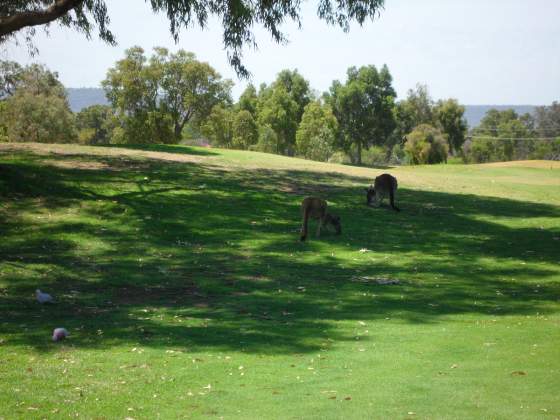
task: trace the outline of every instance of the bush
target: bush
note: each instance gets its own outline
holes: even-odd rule
[[[405,137],[407,138],[404,148],[406,154],[411,164],[432,164],[446,162],[448,153],[448,145],[445,136],[437,129],[427,124],[421,124]]]
[[[362,163],[367,166],[371,166],[382,165],[387,163],[387,151],[383,147],[377,146],[373,146],[366,150],[362,151]]]
[[[71,112],[65,99],[61,97],[52,95],[50,96],[42,94],[36,95],[30,92],[20,91],[6,100],[5,109],[2,113],[5,117],[6,133],[8,141],[15,142],[67,143],[77,141],[77,134],[74,116]]]
[[[276,133],[269,125],[265,125],[259,129],[259,139],[257,144],[250,146],[250,150],[268,153],[278,153],[278,137]]]
[[[345,164],[349,164],[351,163],[351,159],[350,158],[345,152],[341,151],[337,151],[332,154],[332,155],[328,160],[329,163]]]
[[[538,141],[534,151],[530,155],[531,159],[560,160],[560,138],[554,140]]]
[[[389,162],[391,164],[401,165],[402,164],[407,164],[408,162],[403,146],[400,144],[395,144],[392,148],[390,157]]]

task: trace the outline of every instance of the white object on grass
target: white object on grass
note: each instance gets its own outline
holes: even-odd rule
[[[55,328],[53,332],[53,336],[52,337],[53,341],[59,341],[65,339],[68,335],[69,337],[69,332],[64,328]]]
[[[51,295],[47,293],[43,293],[40,289],[37,289],[35,293],[37,301],[43,304],[44,303],[52,303],[53,301],[53,299]]]

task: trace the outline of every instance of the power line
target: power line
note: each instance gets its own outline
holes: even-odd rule
[[[536,140],[549,141],[558,139],[558,137],[545,137],[523,138],[508,138],[500,137],[480,136],[467,136],[467,138],[472,139],[478,139],[499,140],[514,140],[512,141],[519,140]]]
[[[471,130],[472,131],[494,132],[506,132],[517,131],[515,130],[516,129],[512,130],[493,128],[478,128],[476,127]],[[538,132],[556,132],[560,133],[560,128],[548,129],[536,128],[534,129],[526,128],[527,131]]]

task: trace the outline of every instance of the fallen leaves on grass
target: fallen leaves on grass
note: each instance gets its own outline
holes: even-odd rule
[[[513,376],[526,376],[527,374],[527,372],[519,370],[518,371],[514,371],[510,374]]]

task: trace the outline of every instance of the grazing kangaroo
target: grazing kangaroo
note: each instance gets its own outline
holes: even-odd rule
[[[374,184],[366,189],[367,195],[367,204],[370,205],[380,206],[383,199],[387,194],[389,195],[390,203],[391,208],[399,213],[400,209],[394,205],[394,199],[397,187],[397,179],[389,174],[383,174],[375,178]]]
[[[308,218],[319,219],[317,230],[317,237],[320,236],[321,227],[325,227],[329,224],[332,224],[336,231],[337,235],[341,234],[341,226],[340,217],[332,215],[326,211],[327,209],[327,203],[325,200],[315,197],[306,197],[302,202],[303,221],[300,239],[302,241],[306,241],[308,230]]]

